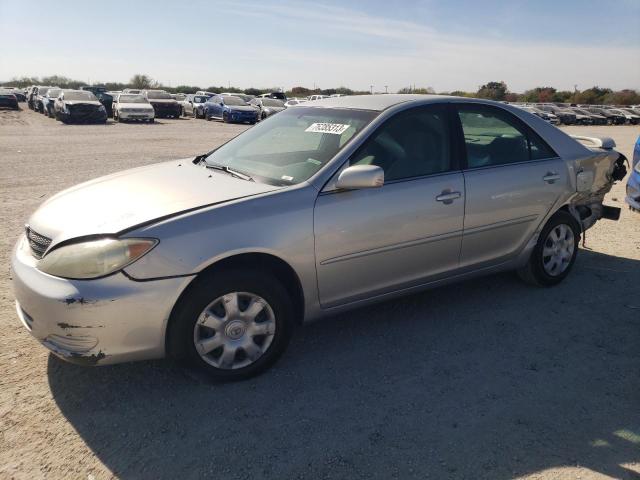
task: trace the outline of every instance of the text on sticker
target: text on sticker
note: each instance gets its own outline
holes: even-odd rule
[[[328,123],[313,123],[304,131],[306,132],[323,133],[327,133],[340,135],[349,128],[349,125],[342,124]]]

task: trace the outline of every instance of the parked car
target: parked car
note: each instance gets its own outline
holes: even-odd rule
[[[146,97],[140,94],[133,94],[121,93],[114,98],[113,107],[113,117],[117,122],[132,121],[142,121],[152,123],[155,117],[155,111],[153,107],[149,102]]]
[[[640,116],[640,108],[625,107],[623,108],[618,109],[621,110],[625,112]]]
[[[565,108],[556,106],[558,105],[548,104],[540,104],[535,107],[543,111],[554,114],[559,119],[562,124],[568,125],[572,125],[576,123],[577,119],[576,114]]]
[[[319,100],[327,98],[329,98],[329,96],[325,95],[321,95],[315,94],[317,95],[312,95],[307,97],[308,100],[310,101]]]
[[[258,118],[263,120],[270,116],[283,110],[286,108],[284,102],[281,100],[268,97],[262,97],[258,98],[255,98],[248,102],[250,105],[254,105],[258,111]]]
[[[7,89],[0,87],[0,108],[8,108],[17,110],[21,109],[19,107],[18,101],[15,95],[12,90]]]
[[[49,89],[55,87],[47,86],[39,86],[35,92],[33,102],[33,109],[37,112],[44,113],[44,100]]]
[[[218,95],[225,96],[232,96],[240,98],[247,103],[254,98],[256,96],[240,93],[225,92]]]
[[[257,108],[248,104],[240,97],[233,95],[224,95],[220,94],[208,99],[203,108],[206,120],[217,119],[225,122],[242,123],[247,122],[251,124],[256,123],[259,118],[259,112]]]
[[[593,113],[581,108],[576,107],[572,107],[571,110],[576,114],[578,123],[586,124],[601,125],[606,125],[607,121],[606,117]],[[590,123],[581,122],[581,117],[590,117]]]
[[[57,98],[54,103],[54,114],[56,119],[65,123],[106,123],[107,119],[107,113],[105,108],[91,91],[63,89]]]
[[[526,105],[513,105],[521,109],[537,116],[541,118],[546,121],[555,125],[559,124],[560,122],[557,116],[550,112],[546,112],[535,107]]]
[[[0,87],[0,89],[5,89],[11,91],[11,93],[15,95],[18,102],[25,102],[26,100],[25,90],[19,88],[7,86],[4,87]]]
[[[123,93],[137,94],[141,94],[143,90],[139,89],[135,89],[125,88],[124,90],[123,88]]]
[[[517,270],[526,282],[552,287],[567,277],[576,259],[580,235],[600,218],[616,216],[601,203],[615,180],[624,177],[624,157],[614,150],[611,139],[585,139],[595,145],[590,149],[540,118],[511,106],[479,99],[384,94],[335,98],[314,104],[293,107],[248,130],[206,155],[151,165],[103,177],[66,190],[49,199],[32,214],[12,254],[11,266],[17,313],[26,330],[62,359],[89,366],[169,356],[187,361],[226,381],[262,373],[284,352],[296,324],[447,283],[498,271]]]
[[[608,111],[613,114],[623,116],[625,119],[625,123],[636,125],[640,122],[640,116],[630,112],[620,109],[609,109]]]
[[[179,118],[182,112],[180,104],[174,99],[173,99],[169,93],[163,90],[144,90],[140,93],[145,96],[153,107],[155,111],[155,118],[164,118],[168,117]]]
[[[209,98],[207,95],[189,94],[183,104],[183,115],[190,115],[194,118],[204,118],[204,106]]]
[[[37,93],[37,90],[39,86],[31,85],[28,89],[26,93],[28,107],[33,110],[34,108],[34,100]]]
[[[43,97],[42,102],[43,109],[42,113],[51,118],[55,117],[54,116],[54,106],[55,100],[63,89],[57,88],[52,88],[48,89],[46,95]]]
[[[607,125],[621,125],[626,122],[626,118],[622,115],[613,113],[608,109],[598,107],[594,107],[588,106],[589,107],[584,107],[588,112],[596,114],[603,116],[607,119]]]
[[[285,107],[288,107],[304,103],[307,101],[306,99],[292,98],[285,102]]]
[[[203,95],[208,97],[212,97],[213,96],[218,95],[218,93],[207,91],[196,91],[195,95]]]
[[[640,135],[635,144],[632,161],[631,163],[632,171],[628,179],[626,189],[626,195],[625,202],[629,205],[630,209],[640,214]]]
[[[280,91],[274,91],[272,92],[263,94],[258,97],[263,98],[271,98],[281,100],[286,103],[287,99],[287,98],[284,92]]]

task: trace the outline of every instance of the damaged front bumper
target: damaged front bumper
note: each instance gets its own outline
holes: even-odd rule
[[[142,282],[132,280],[120,272],[104,278],[92,280],[68,280],[45,274],[36,268],[37,260],[32,256],[24,234],[14,249],[11,265],[17,313],[22,323],[33,336],[60,358],[75,363],[85,365],[109,364],[164,357],[165,333],[167,321],[174,304],[189,278],[172,278]]]

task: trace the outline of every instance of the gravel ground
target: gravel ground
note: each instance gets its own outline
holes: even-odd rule
[[[48,195],[79,182],[129,167],[201,153],[247,128],[193,119],[163,120],[154,125],[66,126],[25,109],[19,112],[0,111],[0,188],[3,214],[0,257],[7,274],[0,281],[0,478],[250,478],[300,478],[567,479],[640,478],[640,220],[640,216],[624,208],[620,222],[602,221],[589,232],[571,276],[552,290],[526,287],[510,274],[494,275],[349,313],[299,329],[284,359],[265,375],[242,383],[217,385],[166,360],[86,369],[60,362],[30,337],[15,316],[7,257],[28,216]],[[622,152],[630,156],[639,127],[575,128],[570,131],[613,136]],[[624,181],[609,193],[607,203],[623,207]]]

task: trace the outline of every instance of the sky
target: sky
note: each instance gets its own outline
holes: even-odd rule
[[[488,81],[505,81],[511,91],[520,92],[536,86],[552,86],[562,90],[585,89],[595,85],[617,89],[627,88],[640,89],[640,0],[438,0],[272,1],[268,0],[172,1],[112,0],[100,3],[60,0],[55,2],[0,0],[0,81],[19,76],[62,75],[92,83],[129,80],[136,73],[146,74],[166,85],[228,85],[260,88],[301,86],[327,88],[342,86],[363,90],[392,91],[411,85],[443,91],[463,90],[473,91]]]

